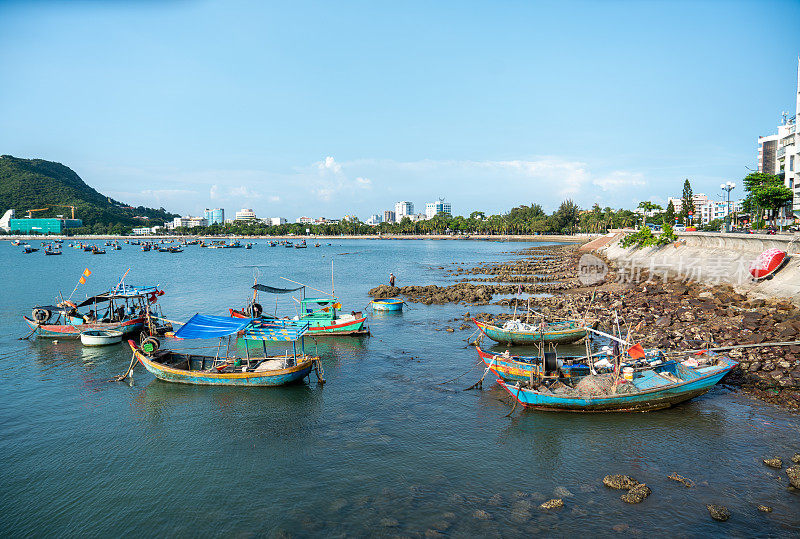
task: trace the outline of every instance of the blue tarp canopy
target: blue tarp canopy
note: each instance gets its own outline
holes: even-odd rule
[[[222,337],[238,333],[246,328],[253,320],[249,318],[235,318],[195,314],[188,322],[175,332],[175,337],[183,339],[205,339]]]
[[[289,320],[276,320],[262,323],[255,323],[246,329],[244,338],[252,340],[287,341],[295,341],[301,338],[305,334],[309,327],[309,323]]]
[[[304,286],[289,289],[287,288],[282,288],[274,287],[266,285],[259,284],[255,284],[252,288],[256,290],[270,293],[279,294],[284,294],[293,292],[305,288]]]

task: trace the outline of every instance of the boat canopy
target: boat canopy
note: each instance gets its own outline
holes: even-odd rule
[[[77,307],[82,307],[108,301],[114,299],[126,299],[162,295],[157,286],[145,287],[138,287],[127,285],[122,285],[122,287],[118,287],[97,295],[88,298],[81,302]]]
[[[223,337],[238,333],[246,328],[254,320],[249,318],[233,318],[218,316],[214,316],[195,314],[188,322],[175,332],[175,337],[183,339],[203,339]]]
[[[303,285],[299,287],[290,289],[273,287],[265,285],[259,284],[255,284],[252,288],[256,290],[269,293],[280,294],[284,294],[293,292],[305,288]]]
[[[306,322],[290,320],[271,320],[268,322],[261,323],[248,327],[243,338],[253,340],[286,341],[295,341],[303,337],[310,325]]]
[[[337,298],[305,298],[300,301],[303,303],[312,303],[320,305],[327,305],[331,303],[335,303]]]

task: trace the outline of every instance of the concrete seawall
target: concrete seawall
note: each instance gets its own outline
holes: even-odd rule
[[[618,265],[620,281],[645,279],[641,276],[643,270],[648,270],[652,280],[666,276],[695,281],[710,285],[726,283],[732,285],[737,292],[753,298],[790,298],[795,305],[800,305],[800,235],[790,236],[778,236],[691,232],[678,234],[679,242],[658,248],[628,249],[622,248],[619,240],[598,250]],[[749,273],[749,268],[754,259],[763,251],[773,247],[789,252],[789,261],[770,279],[754,282]]]

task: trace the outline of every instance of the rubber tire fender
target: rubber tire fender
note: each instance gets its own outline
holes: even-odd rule
[[[32,317],[40,324],[45,322],[50,319],[51,313],[49,310],[41,308],[35,308],[32,312]]]

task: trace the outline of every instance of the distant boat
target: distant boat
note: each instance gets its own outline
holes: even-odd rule
[[[39,249],[37,248],[33,248],[33,247],[29,245],[25,245],[23,248],[23,254],[28,254],[39,251]]]
[[[388,298],[386,299],[376,299],[371,302],[373,309],[377,311],[401,311],[403,307],[404,300],[397,298]]]
[[[50,256],[57,255],[61,255],[62,253],[61,248],[56,248],[48,247],[44,249],[44,254]]]
[[[91,253],[94,255],[106,254],[106,253],[105,249],[102,249],[98,247],[95,246],[91,249]]]
[[[532,324],[526,324],[519,320],[507,321],[502,327],[472,319],[481,332],[498,343],[520,345],[528,345],[541,342],[550,343],[573,343],[586,336],[587,330],[582,322],[573,320],[548,323]]]

